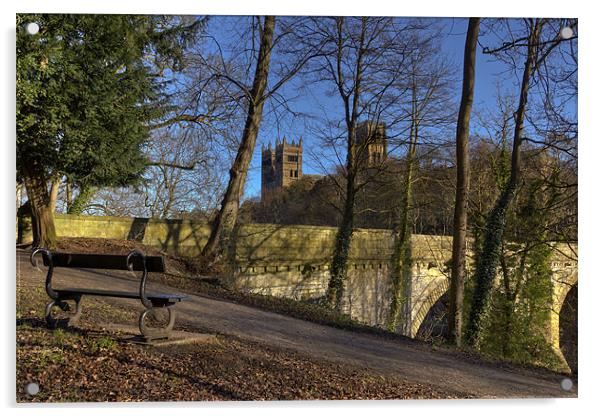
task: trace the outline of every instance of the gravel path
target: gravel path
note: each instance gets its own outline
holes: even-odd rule
[[[433,351],[430,346],[417,342],[384,339],[374,335],[360,334],[321,325],[229,302],[191,294],[188,300],[177,305],[178,314],[177,323],[189,330],[208,331],[231,335],[307,354],[319,358],[366,367],[383,374],[394,374],[411,382],[424,383],[454,392],[473,394],[483,398],[508,397],[577,397],[576,384],[570,392],[562,391],[560,383],[564,376],[544,370],[533,370],[502,364],[479,362],[463,355],[445,351]],[[113,290],[129,289],[135,290],[136,284],[127,273],[99,271],[88,271],[68,269],[55,269],[56,286],[61,287],[63,282],[70,282],[64,286],[99,287],[109,287]],[[17,250],[17,278],[22,279],[22,283],[43,285],[45,269],[37,270],[29,263],[28,252]],[[115,304],[140,308],[140,303],[128,300],[114,299]],[[182,293],[179,289],[156,285],[157,289],[173,293]]]

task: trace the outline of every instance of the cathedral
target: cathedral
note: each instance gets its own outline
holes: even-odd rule
[[[270,143],[267,148],[262,146],[261,181],[261,198],[264,202],[269,195],[286,187],[299,180],[303,175],[302,171],[303,143],[301,137],[297,143],[293,140],[287,143],[286,137],[281,141],[277,139],[274,149]],[[358,151],[359,165],[363,168],[372,168],[378,166],[387,159],[387,141],[385,124],[366,121],[357,126],[355,143]]]
[[[272,148],[271,142],[267,148],[262,147],[262,154],[261,197],[263,201],[273,192],[288,186],[302,177],[302,152],[303,146],[301,137],[296,144],[294,140],[287,144],[286,137],[281,142],[277,139],[275,148]]]

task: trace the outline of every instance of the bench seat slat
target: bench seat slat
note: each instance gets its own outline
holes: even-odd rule
[[[81,268],[104,269],[128,270],[126,260],[127,256],[121,255],[95,254],[65,253],[58,253],[54,252],[52,255],[52,262],[54,267],[70,267]],[[164,272],[165,268],[164,261],[162,256],[145,256],[147,272]],[[142,272],[143,268],[142,258],[137,256],[132,257],[133,270]],[[44,266],[49,266],[47,258],[43,256]]]
[[[98,296],[135,299],[140,299],[140,292],[134,292],[116,291],[96,289],[80,288],[68,288],[66,289],[60,289],[55,291],[61,296],[70,296],[79,294],[93,296]],[[174,303],[179,302],[187,297],[186,295],[174,294],[164,294],[146,294],[146,296],[149,300],[154,301]]]

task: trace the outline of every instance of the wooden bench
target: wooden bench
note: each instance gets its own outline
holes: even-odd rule
[[[147,256],[139,250],[135,250],[126,255],[86,254],[53,252],[42,248],[36,248],[31,255],[31,263],[37,268],[36,254],[41,254],[44,264],[48,269],[45,285],[46,292],[52,300],[47,305],[45,311],[45,318],[49,327],[54,328],[62,321],[53,316],[52,308],[57,307],[66,312],[72,310],[66,301],[75,301],[75,311],[65,323],[70,326],[77,323],[81,315],[81,301],[84,296],[91,296],[133,299],[140,299],[145,309],[140,315],[138,324],[142,336],[147,340],[168,338],[175,323],[175,311],[172,306],[188,297],[180,294],[150,293],[145,292],[148,272],[165,272],[164,258],[160,256]],[[57,267],[87,269],[127,270],[142,272],[139,288],[137,292],[120,291],[108,289],[72,288],[56,289],[52,287],[53,270]],[[168,315],[168,322],[166,326],[161,328],[151,328],[145,322],[147,317],[156,316],[158,310],[166,310]]]

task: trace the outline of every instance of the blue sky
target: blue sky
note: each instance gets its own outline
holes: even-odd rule
[[[303,170],[304,174],[324,173],[309,156],[310,151],[321,144],[307,127],[307,121],[302,119],[292,120],[276,123],[269,116],[265,116],[261,126],[245,189],[245,198],[259,196],[261,187],[261,147],[275,142],[277,138],[285,137],[296,140],[303,136],[304,149]],[[514,73],[508,72],[505,65],[489,56],[482,53],[481,46],[500,46],[500,40],[481,31],[477,53],[474,105],[472,114],[495,108],[498,88],[514,94],[517,89],[518,80]],[[452,63],[454,83],[452,90],[457,92],[456,106],[459,105],[459,98],[461,91],[463,56],[464,45],[468,20],[464,18],[444,18],[439,20],[443,26],[443,51]],[[311,94],[301,95],[291,102],[291,107],[297,111],[316,114],[315,108],[327,107],[331,117],[340,105],[337,97],[325,97],[325,89],[322,85],[311,88]],[[283,95],[291,97],[297,95],[296,82],[304,82],[298,79],[289,83],[282,91]],[[228,26],[219,21],[220,17],[212,22],[215,26],[224,28]],[[477,127],[473,116],[472,133],[476,131]],[[216,35],[228,37],[226,33]]]

